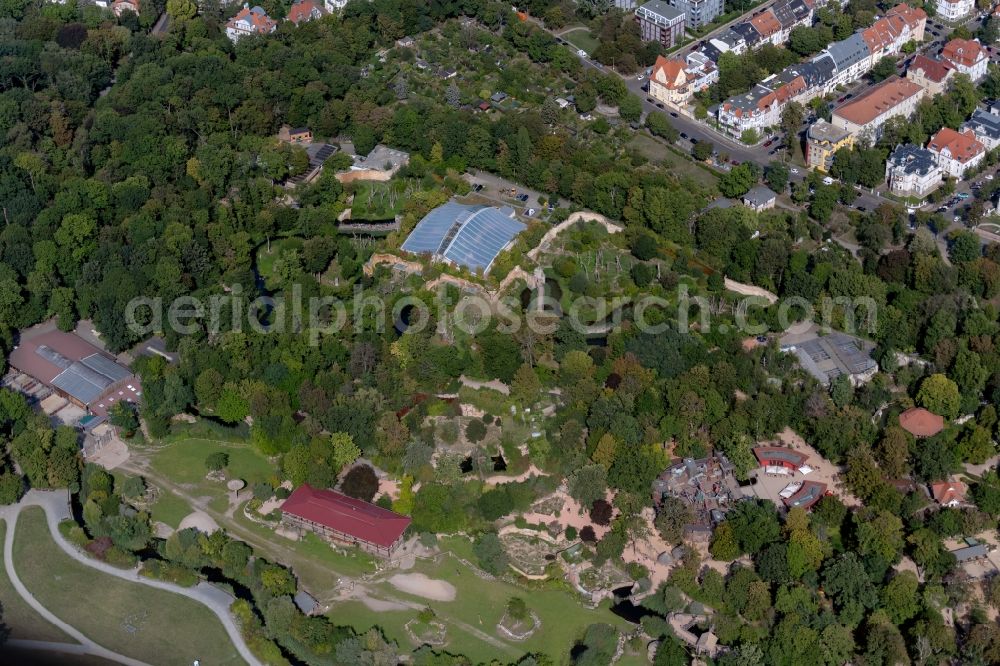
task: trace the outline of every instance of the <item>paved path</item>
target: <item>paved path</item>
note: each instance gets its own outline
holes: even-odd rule
[[[230,606],[234,599],[224,591],[204,582],[190,588],[150,579],[140,576],[138,569],[124,570],[90,558],[82,553],[64,538],[58,528],[58,523],[71,518],[68,491],[44,491],[32,490],[17,504],[0,508],[0,518],[5,518],[7,525],[4,547],[5,568],[18,593],[43,617],[82,644],[91,648],[89,653],[131,666],[145,666],[144,662],[120,655],[100,646],[54,615],[32,596],[18,578],[13,565],[13,544],[16,521],[22,509],[31,506],[40,506],[44,511],[52,538],[66,554],[83,565],[124,580],[182,595],[207,606],[219,618],[231,640],[245,661],[254,666],[263,666],[251,652],[244,641],[239,629],[229,611]]]

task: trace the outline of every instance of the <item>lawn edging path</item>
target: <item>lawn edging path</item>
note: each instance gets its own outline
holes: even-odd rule
[[[113,652],[99,645],[74,628],[58,618],[33,597],[17,576],[13,563],[13,547],[16,522],[22,509],[32,506],[43,508],[50,534],[58,546],[71,558],[86,566],[127,581],[181,595],[204,605],[218,617],[234,646],[245,661],[252,666],[264,666],[248,648],[229,610],[234,599],[224,591],[204,582],[188,589],[174,584],[145,578],[138,573],[138,569],[124,570],[93,559],[83,554],[62,535],[58,528],[58,523],[70,518],[68,490],[46,491],[31,490],[16,504],[0,508],[0,516],[8,522],[4,543],[4,561],[7,573],[19,594],[38,612],[47,620],[81,643],[91,648],[90,653],[113,661],[133,666],[147,666],[145,663]]]

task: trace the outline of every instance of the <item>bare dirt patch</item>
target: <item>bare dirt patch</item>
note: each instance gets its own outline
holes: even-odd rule
[[[457,592],[452,584],[442,580],[432,579],[421,573],[413,573],[411,574],[397,574],[388,579],[389,583],[399,590],[417,596],[438,601],[454,601]]]

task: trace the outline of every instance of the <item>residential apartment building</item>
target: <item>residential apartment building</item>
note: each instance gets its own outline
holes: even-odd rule
[[[773,11],[768,9],[752,17],[749,22],[760,36],[760,40],[757,45],[761,46],[769,43],[776,46],[782,44],[782,27]]]
[[[345,7],[347,3],[347,0],[324,0],[324,7],[328,13],[333,13],[337,12]]]
[[[694,29],[702,27],[712,22],[715,18],[723,13],[724,4],[724,0],[670,0],[671,5],[684,13],[686,27]]]
[[[936,0],[935,7],[937,17],[946,22],[954,22],[970,15],[973,11],[975,7],[975,0]]]
[[[941,58],[949,62],[957,72],[968,75],[975,82],[986,76],[989,59],[989,54],[983,46],[977,40],[951,39],[942,49]]]
[[[718,80],[718,70],[715,64],[699,53],[695,52],[688,55],[686,60],[658,56],[650,74],[648,92],[651,97],[662,102],[673,105],[682,105],[696,92],[703,90]]]
[[[954,68],[949,62],[930,58],[921,54],[914,57],[906,72],[906,78],[927,90],[929,96],[935,96],[944,92],[955,72]]]
[[[125,11],[129,11],[138,16],[140,11],[139,0],[115,0],[111,4],[111,8],[113,12],[117,17],[121,17]]]
[[[894,76],[876,85],[863,95],[834,109],[831,116],[831,123],[853,135],[855,140],[862,139],[874,141],[880,137],[883,125],[890,119],[899,116],[908,117],[914,113],[920,100],[925,96],[927,90],[912,81]]]
[[[236,42],[241,38],[248,35],[265,35],[274,32],[277,26],[277,22],[270,18],[263,8],[256,6],[252,8],[245,4],[238,14],[226,23],[226,35],[231,41]]]
[[[842,148],[847,148],[853,146],[854,138],[852,134],[843,129],[823,120],[819,120],[808,127],[806,138],[806,161],[809,168],[824,172],[829,172],[832,166],[834,154]]]
[[[615,8],[620,9],[626,11],[633,11],[636,7],[637,4],[635,0],[615,0],[614,4]]]
[[[907,144],[898,146],[888,158],[886,166],[886,181],[891,192],[896,195],[923,198],[941,184],[943,173],[933,153],[923,147]]]
[[[748,20],[737,24],[712,39],[701,51],[710,57],[715,53],[715,62],[721,53],[730,52],[737,54],[758,48],[766,43],[781,45],[788,41],[792,29],[798,26],[812,26],[814,12],[814,0],[781,0]]]
[[[320,18],[326,13],[322,5],[315,0],[299,0],[293,3],[288,12],[286,19],[296,25]]]
[[[683,38],[685,22],[685,16],[683,12],[661,0],[651,0],[635,10],[635,15],[640,28],[641,37],[645,41],[658,42],[666,48],[670,48]]]
[[[976,167],[982,162],[986,154],[986,150],[983,144],[978,141],[973,131],[969,129],[960,132],[946,127],[938,131],[928,142],[927,149],[935,155],[937,163],[945,174],[957,179],[962,178],[967,171]]]
[[[987,151],[991,151],[1000,146],[1000,116],[992,112],[988,112],[977,109],[973,114],[970,119],[961,126],[960,131],[971,130],[979,142],[985,147]]]
[[[872,68],[872,54],[861,32],[859,32],[842,41],[831,44],[825,51],[833,58],[836,68],[836,72],[832,82],[834,86],[852,83],[860,78]]]
[[[703,54],[699,52],[690,52],[685,59],[685,72],[689,81],[689,86],[693,93],[703,91],[719,80],[719,71],[716,63],[711,60]]]
[[[654,64],[652,72],[649,77],[648,93],[652,98],[668,104],[677,105],[684,103],[691,94],[688,88],[688,80],[684,70],[685,62],[677,58],[666,59],[662,56],[658,56]]]
[[[785,104],[792,100],[804,103],[817,96],[833,92],[839,85],[855,81],[869,71],[881,58],[898,52],[904,44],[912,40],[922,41],[926,18],[926,12],[901,4],[892,9],[868,29],[857,33],[845,40],[832,44],[808,63],[794,65],[756,86],[748,93],[729,99],[718,107],[718,120],[730,133],[738,135],[746,129],[773,125]],[[783,86],[791,85],[800,76],[805,81],[805,89],[783,90]]]

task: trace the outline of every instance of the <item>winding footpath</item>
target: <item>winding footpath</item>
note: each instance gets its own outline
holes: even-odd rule
[[[143,662],[114,652],[99,645],[68,624],[59,619],[35,598],[19,579],[13,564],[13,547],[16,522],[21,511],[26,507],[37,506],[43,508],[52,538],[66,554],[83,565],[124,580],[182,595],[206,606],[218,617],[233,644],[246,662],[252,666],[263,666],[248,648],[239,629],[229,611],[233,598],[224,591],[204,582],[190,588],[142,577],[137,569],[123,570],[87,557],[63,537],[58,528],[58,523],[71,518],[68,491],[42,491],[32,490],[17,504],[0,508],[0,519],[4,519],[7,525],[4,543],[4,564],[6,572],[16,590],[32,608],[48,621],[80,643],[81,647],[65,644],[18,641],[21,647],[49,649],[67,652],[84,652],[130,666],[149,666]]]

